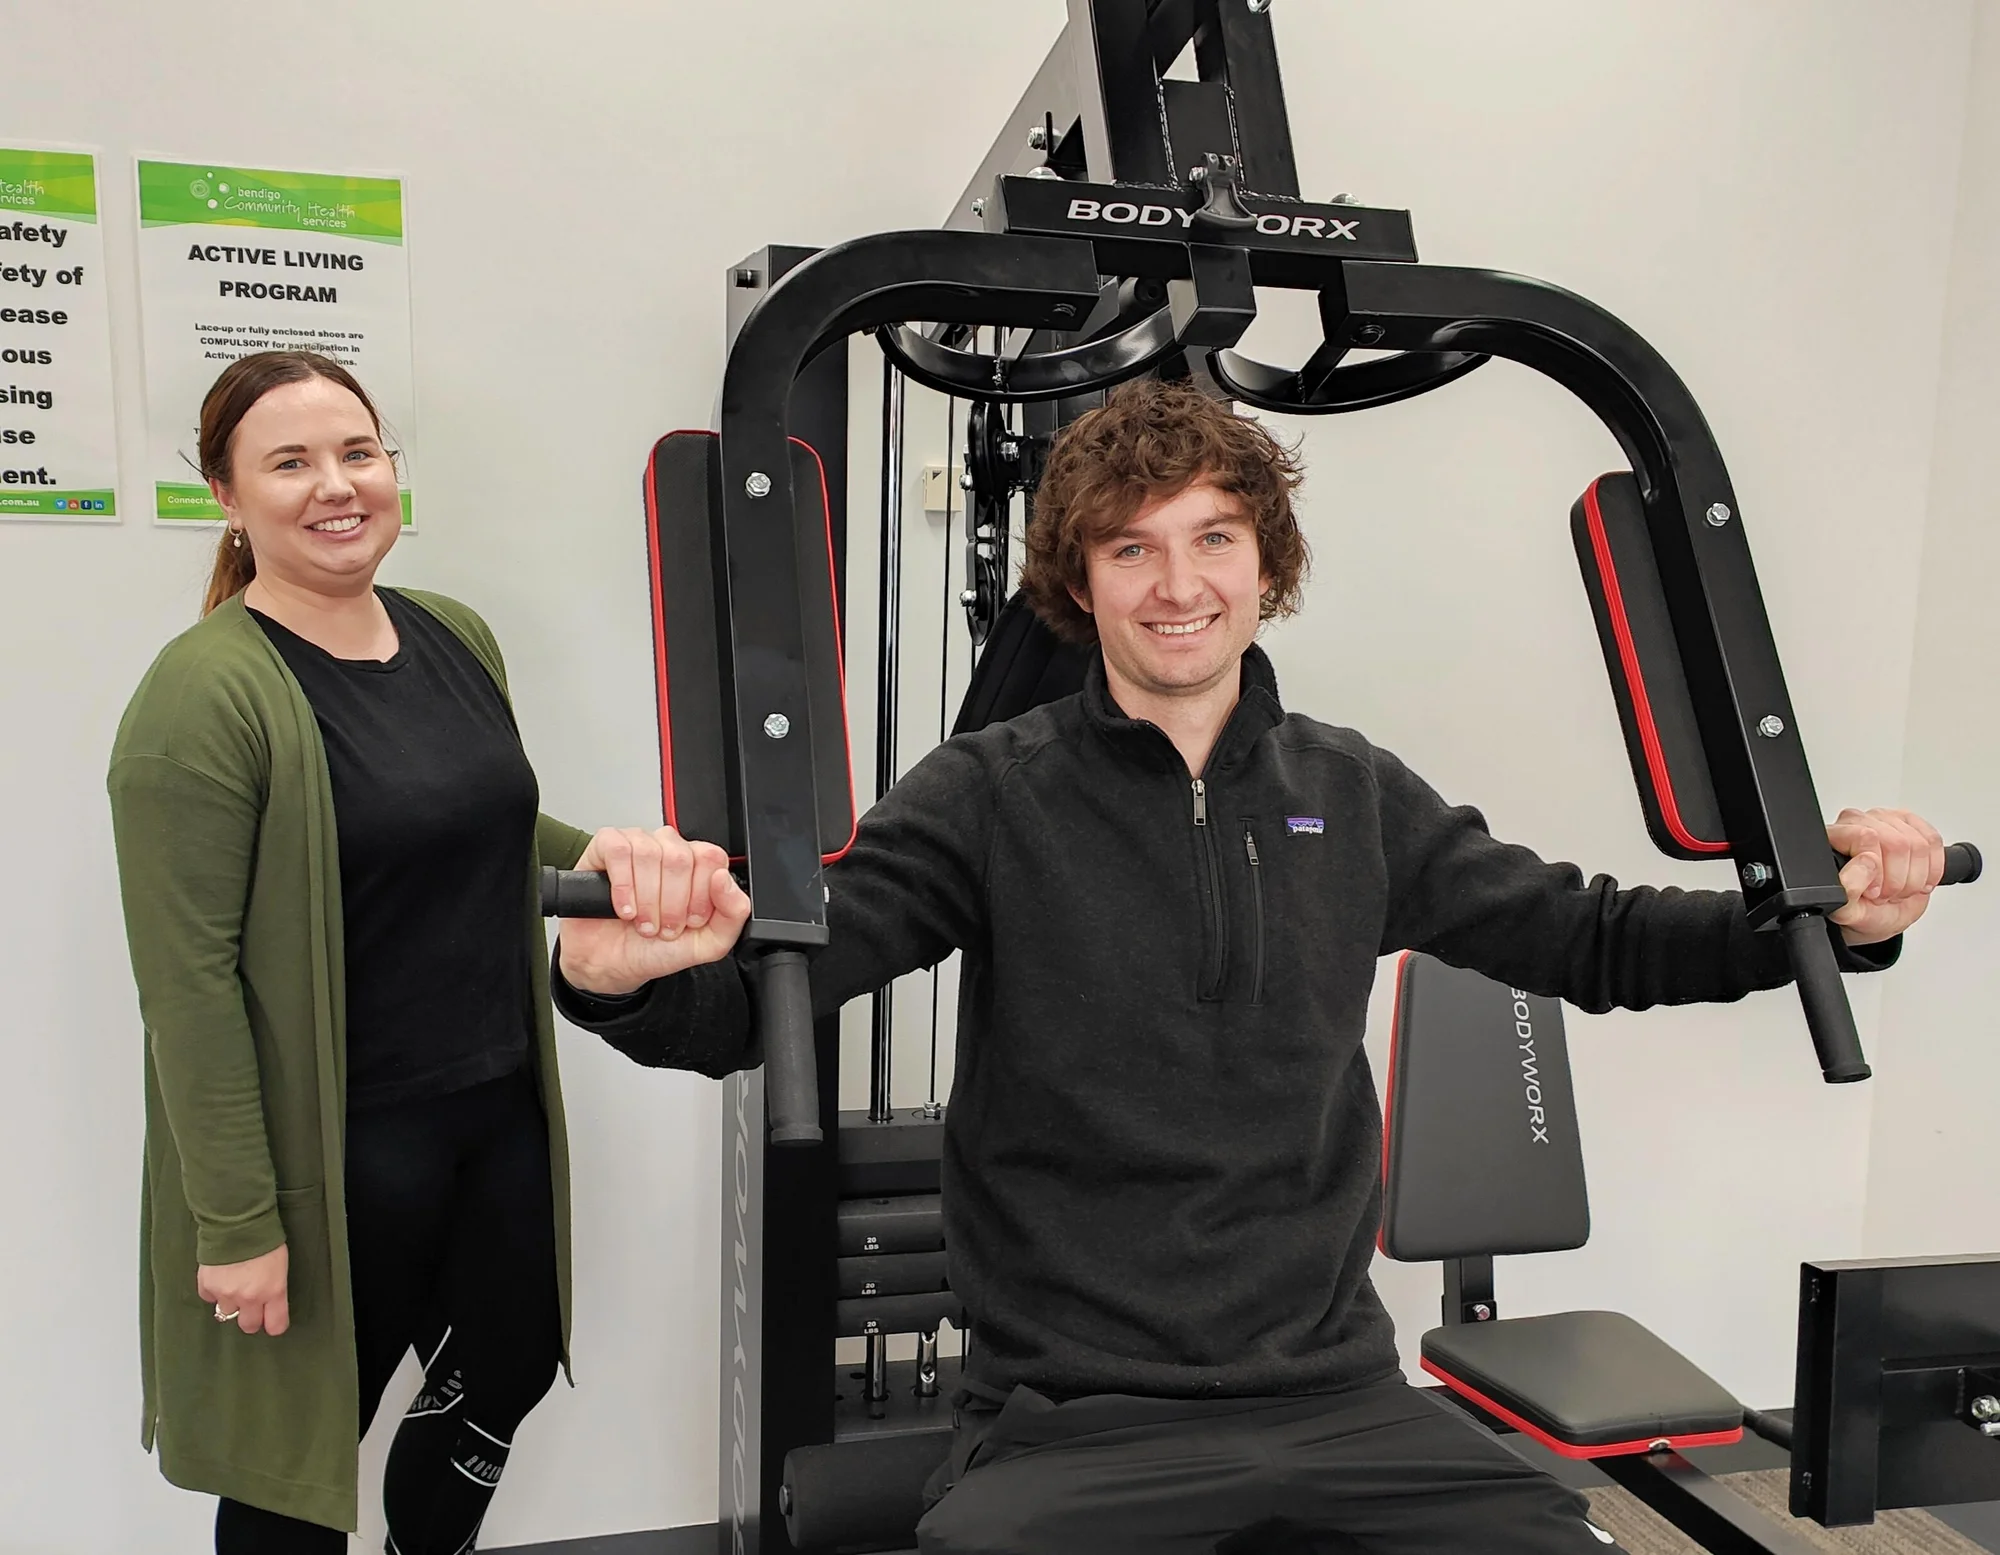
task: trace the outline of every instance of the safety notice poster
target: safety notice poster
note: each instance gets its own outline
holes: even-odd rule
[[[308,350],[344,365],[370,394],[382,418],[387,446],[398,451],[405,526],[413,522],[410,451],[416,428],[402,181],[396,178],[335,175],[140,159],[136,165],[140,224],[138,239],[150,464],[158,524],[217,522],[224,516],[194,466],[200,405],[209,387],[232,360],[263,350]]]
[[[78,521],[115,521],[118,474],[109,323],[94,158],[87,152],[0,146],[0,518]]]

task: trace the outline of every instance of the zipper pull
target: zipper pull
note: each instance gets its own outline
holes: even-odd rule
[[[1198,827],[1204,827],[1208,824],[1205,785],[1203,779],[1197,778],[1192,781],[1194,808],[1194,824]]]
[[[1251,832],[1245,831],[1244,838],[1248,862],[1253,868],[1261,864],[1254,836]]]

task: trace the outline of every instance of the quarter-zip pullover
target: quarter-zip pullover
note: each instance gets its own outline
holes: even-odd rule
[[[1449,805],[1396,759],[1355,733],[1283,711],[1268,659],[1255,647],[1244,657],[1242,694],[1200,775],[1192,777],[1166,734],[1114,705],[1098,660],[1082,693],[939,746],[865,815],[850,854],[828,870],[830,941],[811,966],[815,1005],[822,1015],[910,970],[963,951],[956,1074],[943,1131],[943,1198],[950,1282],[976,1324],[968,1381],[992,1391],[1024,1384],[1057,1399],[1107,1392],[1192,1399],[1332,1391],[1392,1373],[1398,1364],[1390,1322],[1367,1277],[1380,1210],[1380,1107],[1361,1039],[1378,958],[1411,947],[1589,1010],[1737,998],[1789,978],[1778,937],[1750,931],[1737,894],[1618,887],[1493,839],[1477,811]],[[722,1073],[752,1062],[750,988],[730,960],[658,982],[623,1011],[558,992],[563,1009],[639,1060]],[[1842,958],[1851,970],[1888,964],[1892,946]]]

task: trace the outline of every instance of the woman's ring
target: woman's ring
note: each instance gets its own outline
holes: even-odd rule
[[[236,1319],[240,1314],[240,1310],[226,1313],[221,1309],[221,1305],[217,1302],[214,1312],[215,1319],[219,1322],[226,1322]]]

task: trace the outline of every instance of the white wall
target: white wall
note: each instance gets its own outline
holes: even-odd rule
[[[1991,596],[2000,568],[1992,462],[1993,427],[2000,414],[2000,300],[1993,283],[2000,249],[2000,4],[1981,0],[1977,13],[1955,242],[1952,251],[1927,524],[1908,701],[1902,795],[1912,807],[1950,820],[1955,831],[1983,841],[2000,825],[2000,621]],[[1868,1253],[1887,1256],[2000,1250],[2000,1130],[1993,1103],[2000,1093],[2000,896],[1990,881],[1941,906],[1923,937],[1912,937],[1904,971],[1884,996],[1866,1219]]]
[[[399,170],[409,174],[424,529],[391,558],[391,579],[447,589],[481,607],[500,633],[549,809],[587,823],[650,819],[657,807],[635,481],[653,435],[708,420],[721,357],[720,270],[765,241],[818,242],[939,220],[1062,22],[1061,0],[999,8],[900,0],[704,5],[132,5],[76,0],[8,13],[0,137],[92,142],[103,148],[128,514],[145,512],[128,161],[134,150],[282,166]],[[1919,801],[1970,835],[1992,800],[1952,769],[1974,747],[1941,743],[1952,666],[1978,646],[1975,597],[1960,637],[1931,636],[1978,581],[1977,412],[1945,415],[1935,446],[1942,530],[1922,549],[1948,267],[1959,330],[1988,327],[1970,221],[1953,241],[1970,4],[1604,6],[1585,0],[1385,0],[1336,6],[1282,0],[1277,14],[1305,188],[1412,206],[1426,258],[1539,273],[1603,302],[1648,334],[1693,385],[1729,456],[1805,735],[1828,803]],[[137,1050],[102,798],[103,761],[121,704],[157,645],[192,617],[205,541],[133,520],[109,529],[0,528],[0,727],[8,731],[0,797],[15,822],[17,891],[0,912],[6,1084],[0,1102],[0,1551],[198,1549],[208,1507],[161,1484],[133,1446]],[[1310,427],[1308,508],[1319,564],[1308,613],[1270,641],[1293,705],[1364,729],[1511,836],[1624,878],[1716,883],[1720,869],[1667,866],[1645,844],[1564,525],[1569,501],[1618,454],[1580,409],[1527,373],[1496,364],[1431,400]],[[1882,1077],[1872,1088],[1824,1089],[1788,995],[1719,1010],[1571,1022],[1599,1227],[1588,1250],[1502,1269],[1513,1311],[1580,1303],[1629,1308],[1761,1403],[1786,1396],[1793,1263],[1861,1251],[1865,1193],[1891,1225],[1922,1197],[1923,1122],[1960,1073],[1930,1065],[1920,1032],[1955,1022],[1973,1045],[1976,989],[1898,976],[1888,1028],[1876,1033],[1877,990],[1855,990]],[[579,1381],[532,1417],[490,1523],[490,1544],[701,1521],[713,1515],[715,1095],[707,1081],[642,1073],[572,1033],[564,1047],[577,1160]],[[1911,970],[1976,956],[1971,905],[1943,902]],[[1385,1268],[1381,1281],[1411,1339],[1435,1312],[1435,1271]],[[1974,1226],[2000,1202],[1971,1144],[1968,1086],[1950,1103]],[[1306,314],[1277,308],[1250,345],[1287,361],[1305,355]],[[849,596],[858,624],[874,619],[864,539]],[[1870,1107],[1899,1120],[1869,1174]],[[858,361],[858,419],[873,414],[873,363]],[[1980,353],[1953,351],[1946,374],[1977,380]],[[897,1095],[922,1100],[921,1065]]]
[[[1897,804],[1964,94],[1969,8],[1766,3],[1609,6],[1538,0],[1496,8],[1422,0],[1394,6],[1279,6],[1277,18],[1304,187],[1412,207],[1425,259],[1528,272],[1576,289],[1637,326],[1675,365],[1703,406],[1728,461],[1823,803]],[[1318,563],[1307,613],[1271,641],[1291,702],[1396,749],[1450,798],[1481,804],[1497,833],[1624,880],[1731,886],[1725,866],[1669,864],[1646,841],[1567,531],[1568,508],[1589,478],[1623,460],[1582,407],[1527,371],[1496,363],[1435,397],[1311,427],[1306,505]],[[1902,1083],[1885,1048],[1877,1087],[1826,1088],[1788,991],[1733,1007],[1569,1020],[1592,1181],[1595,1236],[1579,1253],[1501,1264],[1503,1311],[1598,1305],[1629,1309],[1756,1403],[1788,1400],[1798,1260],[1860,1255],[1872,1104]],[[1436,1321],[1436,1271],[1385,1266],[1379,1276],[1406,1340]],[[1880,987],[1849,981],[1865,1038],[1874,1036]],[[1966,921],[1971,902],[1941,901],[1939,924]],[[1973,830],[1939,793],[1940,821]],[[1385,1052],[1385,1002],[1375,1023],[1378,1062]]]

